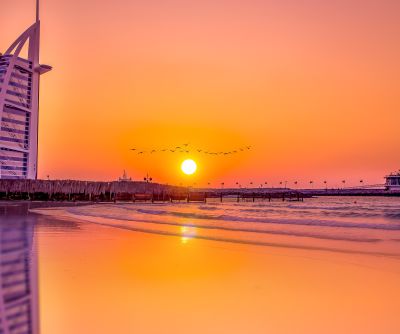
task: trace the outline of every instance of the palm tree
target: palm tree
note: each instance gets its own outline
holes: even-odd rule
[[[311,187],[313,188],[313,185],[314,181],[310,180],[312,181],[309,181]]]

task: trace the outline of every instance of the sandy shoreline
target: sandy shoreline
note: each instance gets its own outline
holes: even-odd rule
[[[38,247],[41,325],[43,334],[88,333],[209,333],[399,333],[398,310],[400,306],[399,261],[380,257],[268,247],[160,235],[138,232],[74,220],[66,217],[62,219],[34,214]],[[13,217],[25,217],[19,213]]]

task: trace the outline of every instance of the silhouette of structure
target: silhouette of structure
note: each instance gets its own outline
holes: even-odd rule
[[[23,333],[30,334],[39,334],[38,313],[38,291],[37,268],[37,254],[33,249],[34,242],[33,241],[34,231],[33,223],[28,219],[14,218],[3,216],[0,220],[0,333],[5,334]]]
[[[119,177],[119,182],[127,182],[132,181],[132,178],[130,177],[128,177],[128,175],[126,171],[124,170],[123,169],[123,173],[122,177]]]
[[[386,189],[390,191],[400,191],[400,169],[399,171],[395,173],[391,173],[390,175],[385,176],[386,181],[385,186]]]
[[[40,75],[50,71],[51,67],[47,65],[40,65],[39,60],[40,27],[39,12],[39,0],[37,0],[36,22],[23,33],[6,51],[4,55],[0,55],[0,119],[1,123],[0,132],[0,179],[37,179],[38,134],[39,90],[39,81]],[[25,45],[28,49],[28,54],[26,59],[19,57]]]

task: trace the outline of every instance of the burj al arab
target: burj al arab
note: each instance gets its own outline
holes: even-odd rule
[[[4,53],[0,55],[0,118],[1,122],[0,137],[0,179],[37,179],[38,162],[38,128],[39,106],[39,83],[41,75],[51,70],[51,66],[39,64],[40,25],[39,14],[39,0],[37,0],[36,11],[36,22],[19,36]],[[28,50],[26,58],[21,55],[25,44]]]

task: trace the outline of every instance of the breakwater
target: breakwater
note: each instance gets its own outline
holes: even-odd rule
[[[150,201],[154,202],[179,201],[199,201],[204,202],[209,198],[218,198],[222,201],[229,198],[233,198],[239,201],[273,200],[277,199],[285,201],[301,201],[305,198],[317,196],[400,196],[400,192],[395,192],[382,189],[305,189],[273,188],[243,188],[239,189],[229,188],[224,189],[202,188],[192,188],[147,182],[131,181],[113,181],[109,182],[66,180],[4,180],[0,181],[0,200],[70,201]]]
[[[187,192],[186,188],[155,183],[114,181],[110,182],[87,181],[69,180],[0,180],[0,199],[37,200],[66,200],[111,201],[130,196],[130,200],[136,194],[147,198],[151,195],[173,194],[182,196]]]
[[[261,192],[257,189],[243,189],[240,191],[233,189],[196,189],[185,187],[146,182],[124,181],[101,182],[93,181],[61,180],[0,180],[0,200],[23,200],[52,201],[141,201],[162,202],[173,201],[204,202],[209,198],[217,198],[223,201],[224,199],[233,198],[238,201],[273,200],[273,199],[286,200],[294,200],[301,201],[305,196],[301,192],[288,189],[272,189],[268,191],[265,190]]]

